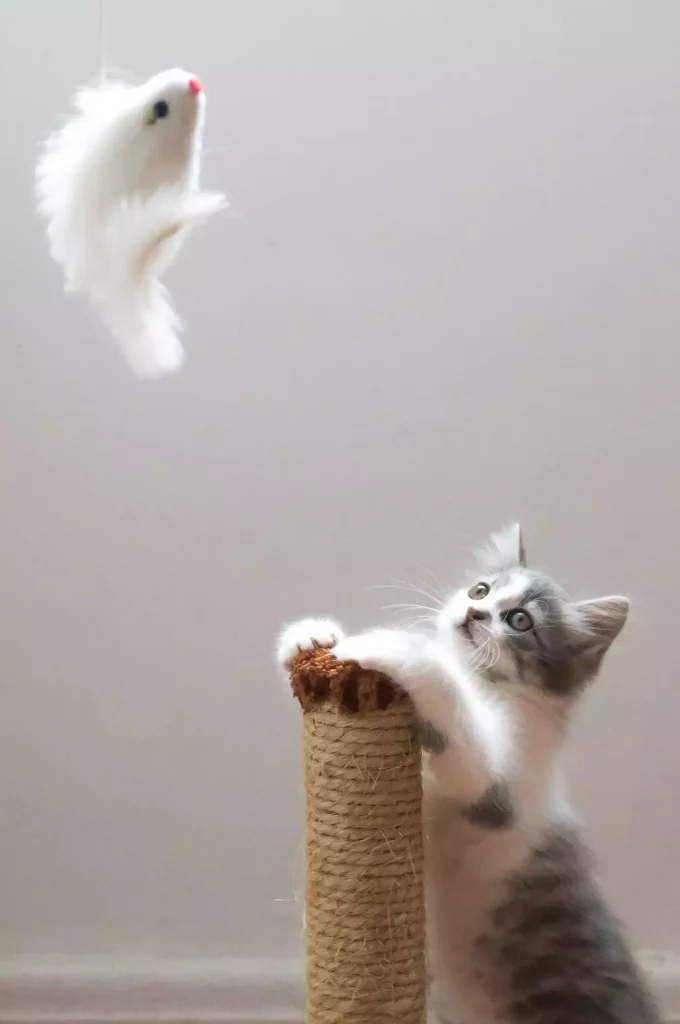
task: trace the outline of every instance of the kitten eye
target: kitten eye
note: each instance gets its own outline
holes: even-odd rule
[[[468,597],[474,600],[480,600],[488,595],[490,590],[489,586],[485,583],[481,582],[471,588],[468,593]]]
[[[162,99],[154,103],[153,112],[154,119],[162,119],[168,116],[169,112],[169,106],[167,102]]]
[[[521,609],[513,609],[507,615],[506,620],[512,629],[518,632],[525,632],[532,628],[533,624],[533,620],[529,613]]]

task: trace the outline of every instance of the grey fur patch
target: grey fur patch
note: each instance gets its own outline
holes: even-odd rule
[[[417,724],[417,729],[420,742],[423,750],[436,755],[444,752],[448,746],[448,741],[431,722],[422,719],[418,719]]]
[[[501,829],[510,828],[514,822],[514,813],[507,784],[500,781],[491,785],[478,801],[464,808],[461,812],[462,816],[469,822],[489,829]]]
[[[487,930],[475,942],[475,953],[482,983],[499,1007],[499,1018],[511,1024],[660,1024],[660,1019],[639,969],[626,944],[620,926],[608,910],[592,879],[589,858],[576,833],[568,829],[554,831],[533,853],[522,870],[508,880],[504,897],[489,917]]]
[[[508,633],[508,640],[516,662],[518,674],[523,681],[534,684],[538,681],[545,690],[555,695],[567,695],[578,691],[592,676],[592,672],[587,671],[579,654],[582,650],[585,637],[578,628],[578,621],[567,614],[569,602],[564,592],[548,575],[536,570],[526,570],[527,586],[518,599],[518,606],[527,609],[535,622],[534,628],[522,633]]]

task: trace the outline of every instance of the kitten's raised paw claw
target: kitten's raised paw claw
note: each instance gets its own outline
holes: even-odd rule
[[[315,645],[330,648],[343,639],[344,633],[342,629],[334,620],[326,618],[307,618],[291,624],[285,627],[279,637],[277,645],[277,661],[280,667],[286,671],[290,669],[292,661],[301,650],[309,649]]]

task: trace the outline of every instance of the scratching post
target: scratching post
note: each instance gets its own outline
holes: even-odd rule
[[[353,662],[338,662],[326,648],[302,651],[292,664],[292,687],[304,711],[304,763],[306,802],[306,862],[307,1024],[425,1024],[425,983],[421,759],[411,702],[382,674],[363,670]]]

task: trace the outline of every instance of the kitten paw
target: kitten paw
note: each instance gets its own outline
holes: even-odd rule
[[[341,627],[331,619],[325,618],[308,618],[290,624],[284,628],[279,637],[277,644],[276,656],[278,665],[287,672],[290,668],[293,660],[297,654],[316,645],[330,648],[343,639],[344,633]]]
[[[436,753],[443,751],[448,744],[447,736],[450,730],[450,721],[453,714],[451,685],[444,672],[431,639],[424,635],[401,630],[380,629],[343,639],[332,651],[337,659],[357,662],[362,668],[380,671],[387,675],[410,696],[425,730],[425,746]]]
[[[409,676],[414,666],[422,657],[424,646],[423,638],[400,630],[378,629],[342,639],[333,650],[334,657],[342,661],[354,661],[364,669],[377,670],[393,677],[394,681],[403,685],[404,678]]]

